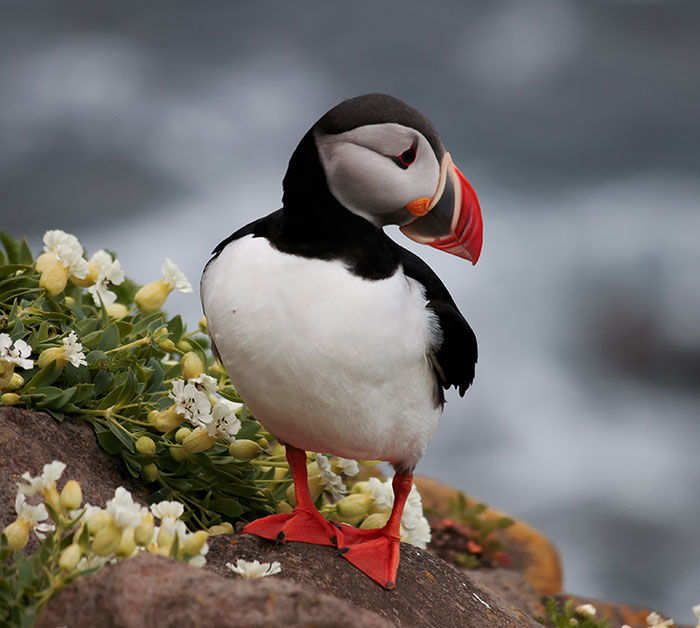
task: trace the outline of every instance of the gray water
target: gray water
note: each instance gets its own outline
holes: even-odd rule
[[[29,236],[35,250],[48,227],[75,232],[89,251],[104,247],[116,250],[128,275],[143,283],[157,278],[163,258],[169,255],[195,283],[211,248],[237,227],[279,206],[281,177],[296,142],[317,117],[343,97],[380,90],[404,99],[433,119],[454,159],[479,193],[485,220],[485,250],[477,267],[391,235],[423,257],[442,276],[479,337],[480,355],[476,382],[464,399],[450,394],[443,421],[418,471],[442,479],[534,524],[554,541],[563,555],[566,589],[575,593],[655,606],[681,622],[691,622],[690,607],[700,601],[700,273],[700,124],[700,4],[694,2],[564,1],[284,3],[178,2],[0,2],[0,195],[3,229]],[[195,324],[200,315],[197,296],[173,295],[167,305]]]

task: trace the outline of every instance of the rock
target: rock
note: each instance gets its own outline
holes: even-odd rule
[[[239,627],[248,628],[283,626],[289,628],[388,628],[391,623],[372,612],[356,608],[347,602],[286,579],[274,576],[258,580],[248,580],[241,578],[224,578],[167,558],[150,554],[142,554],[72,583],[51,600],[40,616],[35,628],[116,626],[127,628],[186,626],[197,628]]]
[[[13,407],[0,407],[0,530],[15,519],[14,503],[21,474],[26,471],[35,476],[41,473],[43,465],[59,459],[68,465],[59,483],[59,488],[69,479],[76,479],[82,487],[84,502],[102,506],[113,497],[115,489],[121,485],[131,491],[135,498],[146,495],[144,486],[125,472],[125,468],[120,458],[107,453],[99,446],[92,427],[85,421],[67,418],[61,424],[45,413],[31,412]]]
[[[557,550],[547,538],[528,524],[517,520],[514,524],[496,533],[498,537],[504,544],[511,563],[509,569],[523,574],[525,580],[538,595],[554,595],[562,592],[562,568]],[[426,477],[416,476],[415,483],[421,494],[424,508],[443,514],[448,515],[450,501],[456,498],[458,493],[456,489]],[[488,509],[484,514],[485,519],[495,519],[508,515],[493,509]],[[474,498],[467,497],[470,501]]]
[[[385,591],[341,557],[334,555],[334,548],[300,543],[275,544],[249,535],[221,535],[210,539],[207,569],[223,576],[236,577],[224,564],[240,558],[265,562],[280,561],[282,568],[281,576],[313,590],[351,601],[353,605],[373,612],[388,620],[394,625],[415,628],[442,627],[480,628],[515,626],[522,628],[541,626],[510,603],[472,579],[467,572],[461,571],[430,553],[406,544],[401,545],[401,557],[396,588],[390,591]]]

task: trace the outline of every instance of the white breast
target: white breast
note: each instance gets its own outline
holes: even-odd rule
[[[440,338],[436,318],[425,306],[425,296],[420,284],[405,276],[401,269],[385,280],[371,281],[353,275],[340,263],[289,255],[273,248],[265,238],[248,236],[230,243],[208,267],[202,281],[202,297],[210,333],[232,381],[258,420],[280,439],[304,450],[320,451],[357,459],[381,459],[413,466],[425,451],[442,410],[434,402],[434,378],[426,351]]]

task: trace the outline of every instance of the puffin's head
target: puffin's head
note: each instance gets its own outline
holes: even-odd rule
[[[465,178],[453,163],[432,124],[421,114],[401,101],[384,94],[369,94],[344,101],[325,114],[312,128],[306,139],[313,140],[329,191],[342,206],[379,227],[391,224],[399,225],[404,234],[414,240],[467,259],[474,263],[478,260],[482,245],[482,216],[477,196]]]

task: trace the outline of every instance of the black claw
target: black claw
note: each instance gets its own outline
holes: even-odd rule
[[[349,551],[351,549],[348,547],[341,547],[343,548],[338,548],[334,555],[337,556],[341,556]]]
[[[283,543],[286,537],[286,534],[282,531],[280,531],[277,536],[275,540],[275,547],[276,547],[281,543]]]
[[[395,583],[392,581],[388,581],[384,587],[386,590],[390,590],[394,588],[395,587]]]
[[[330,537],[330,541],[335,545],[337,546],[337,537],[334,535]]]

